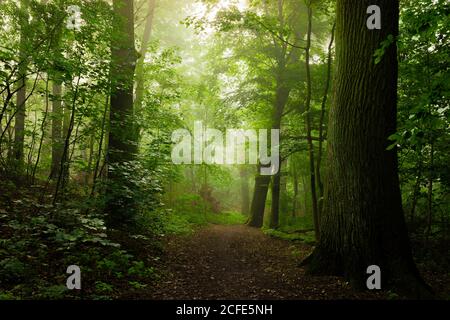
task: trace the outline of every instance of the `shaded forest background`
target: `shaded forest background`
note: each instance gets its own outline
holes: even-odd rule
[[[247,223],[276,238],[313,245],[318,244],[327,180],[328,120],[335,82],[336,11],[334,1],[257,0],[241,1],[116,0],[112,1],[2,0],[0,7],[0,299],[51,299],[72,298],[107,299],[134,296],[142,297],[161,276],[159,265],[165,239],[174,234],[191,234],[199,225]],[[398,47],[397,130],[390,135],[387,150],[398,150],[399,182],[405,219],[415,261],[420,271],[430,278],[449,277],[450,239],[450,160],[449,49],[449,2],[444,0],[405,0],[400,3],[399,37],[387,37],[373,53],[373,64],[381,64],[393,41]],[[280,172],[273,176],[261,176],[256,165],[174,165],[171,159],[172,131],[182,128],[193,131],[194,121],[202,121],[204,126],[224,131],[228,128],[259,129],[281,129]],[[68,291],[65,285],[67,265],[83,265],[83,293]],[[80,7],[82,23],[79,28],[71,28],[69,5]]]

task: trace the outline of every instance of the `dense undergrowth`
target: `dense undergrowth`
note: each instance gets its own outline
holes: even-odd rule
[[[6,185],[2,183],[1,189],[0,228],[0,299],[60,299],[64,298],[77,299],[106,299],[124,297],[136,294],[159,276],[153,265],[161,250],[158,239],[158,233],[161,228],[153,219],[153,229],[138,226],[131,232],[107,229],[104,222],[104,216],[95,210],[85,210],[88,203],[75,200],[65,202],[64,206],[49,204],[40,187],[19,188],[11,183]],[[81,270],[81,280],[82,290],[67,290],[66,285],[66,270],[69,265],[78,265]],[[147,221],[151,221],[152,217],[146,217]]]
[[[74,194],[62,204],[51,205],[51,197],[43,196],[44,191],[42,186],[34,186],[26,188],[10,182],[1,182],[0,233],[0,300],[11,299],[116,299],[142,297],[160,277],[158,263],[162,254],[162,240],[166,235],[191,233],[195,228],[209,223],[222,224],[240,224],[245,222],[245,217],[237,212],[212,213],[200,197],[188,196],[186,201],[180,200],[174,210],[164,209],[154,210],[141,215],[136,219],[138,223],[130,230],[125,231],[108,229],[105,225],[105,217],[102,213],[96,200],[88,201]],[[66,270],[69,265],[78,265],[81,270],[81,282],[82,290],[68,290],[66,286],[67,277]],[[197,202],[198,206],[185,206],[182,204],[192,204],[192,200]]]

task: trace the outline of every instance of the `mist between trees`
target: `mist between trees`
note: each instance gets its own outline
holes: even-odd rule
[[[301,275],[338,275],[354,289],[365,289],[367,266],[378,265],[382,273],[382,288],[389,297],[448,297],[449,293],[450,158],[449,51],[449,2],[444,0],[393,1],[307,0],[111,0],[74,1],[58,0],[2,0],[0,10],[0,299],[112,298],[148,297],[161,282],[167,237],[187,236],[216,224],[244,224],[268,235],[292,242]],[[83,294],[65,289],[65,269],[71,265],[81,266]],[[308,297],[299,290],[297,298]]]
[[[225,141],[221,131],[216,129],[208,128],[203,129],[202,122],[196,121],[194,125],[194,129],[193,136],[187,129],[177,129],[172,134],[172,141],[176,143],[172,150],[171,156],[173,164],[223,164],[261,164],[260,171],[260,175],[273,175],[278,173],[279,169],[279,129],[273,129],[270,132],[271,139],[268,144],[267,137],[267,129],[260,129],[258,133],[254,130],[250,129],[226,129],[226,134]],[[268,146],[270,147],[270,157],[269,154]]]

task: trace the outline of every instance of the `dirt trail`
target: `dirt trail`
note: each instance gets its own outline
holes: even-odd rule
[[[363,298],[376,299],[381,297],[375,294],[367,293],[356,293],[351,291],[349,285],[339,278],[335,277],[313,277],[306,275],[303,268],[298,267],[298,262],[311,251],[311,247],[303,244],[294,243],[272,238],[263,234],[260,230],[240,225],[229,226],[219,225],[212,225],[197,231],[192,235],[172,237],[167,242],[163,259],[166,272],[156,288],[151,298],[156,299],[316,299]]]

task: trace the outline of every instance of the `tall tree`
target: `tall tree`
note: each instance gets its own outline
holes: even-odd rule
[[[29,16],[28,11],[28,7],[29,5],[27,0],[21,0],[20,3],[20,47],[20,59],[18,71],[18,86],[19,86],[16,97],[16,110],[15,115],[14,138],[14,158],[17,164],[17,168],[21,171],[24,159],[24,143],[25,131],[26,99],[26,85],[28,64],[27,41],[27,29]]]
[[[51,137],[52,141],[52,156],[51,171],[50,175],[53,179],[58,176],[59,173],[63,150],[62,121],[63,113],[61,96],[62,90],[62,85],[58,80],[54,80],[53,84],[52,93],[53,96],[52,101],[52,133]]]
[[[318,189],[318,208],[319,224],[320,222],[320,217],[322,210],[323,206],[324,188],[323,181],[321,176],[322,160],[322,156],[324,147],[325,129],[326,126],[325,121],[326,108],[327,104],[328,96],[331,80],[331,76],[333,55],[332,51],[334,39],[335,29],[335,22],[333,25],[331,32],[331,38],[328,46],[327,61],[327,73],[324,92],[322,100],[320,117],[319,124],[319,142],[317,158],[316,167],[316,177]]]
[[[283,114],[288,103],[290,94],[292,89],[292,85],[289,81],[292,66],[299,60],[300,50],[299,44],[300,38],[298,30],[298,25],[289,26],[289,19],[286,18],[289,7],[284,9],[285,4],[282,0],[278,0],[276,4],[277,20],[277,31],[268,31],[271,35],[274,64],[275,91],[273,103],[272,122],[272,129],[281,131]],[[280,188],[282,163],[280,155],[278,157],[279,169],[272,177],[271,190],[271,212],[269,222],[270,228],[277,228],[279,224],[280,198]],[[288,26],[295,30],[288,36],[284,36],[283,33]],[[265,14],[270,17],[270,10],[268,6],[268,2],[265,2]],[[288,42],[290,37],[293,38],[295,44],[293,45]],[[280,140],[279,142],[281,146],[282,135],[280,133]],[[262,199],[265,197],[254,197],[254,199]],[[264,209],[264,205],[256,206]],[[260,192],[265,192],[262,188]]]
[[[311,188],[312,204],[315,235],[316,239],[320,239],[320,232],[319,223],[316,181],[315,160],[314,145],[312,139],[312,123],[311,110],[312,88],[311,70],[310,61],[311,42],[312,32],[312,5],[311,0],[307,1],[308,20],[308,24],[306,38],[307,39],[305,51],[306,82],[307,91],[306,89],[305,110],[305,122],[309,155],[310,182]]]
[[[248,222],[249,226],[258,228],[262,227],[264,218],[265,203],[266,201],[268,188],[270,183],[271,177],[267,175],[260,175],[258,167],[258,172],[255,177],[255,182],[253,195],[251,204],[250,213],[250,218]]]
[[[135,67],[137,56],[135,48],[134,31],[134,17],[133,0],[113,0],[113,8],[115,16],[114,23],[114,32],[111,51],[112,55],[111,78],[112,83],[110,109],[110,124],[108,154],[108,179],[107,204],[108,222],[111,227],[122,227],[132,222],[135,207],[132,193],[133,187],[130,181],[130,176],[137,149],[133,127],[133,83]]]
[[[52,49],[54,56],[53,66],[54,65],[52,88],[52,129],[51,134],[52,146],[52,157],[50,178],[54,179],[58,177],[60,169],[63,152],[63,141],[64,137],[63,130],[63,116],[62,93],[62,81],[61,72],[57,71],[61,69],[61,65],[64,60],[61,47],[62,35],[63,37],[62,30],[63,26],[60,24],[55,32],[55,37]],[[58,17],[61,13],[58,11]]]
[[[356,287],[365,287],[368,266],[377,265],[381,268],[383,285],[392,285],[398,288],[404,288],[417,297],[428,293],[426,286],[420,277],[413,261],[402,207],[397,168],[397,154],[395,149],[387,150],[389,136],[395,132],[397,95],[397,47],[395,41],[386,47],[381,61],[374,62],[374,52],[389,39],[395,39],[398,33],[399,5],[397,0],[358,1],[346,0],[337,0],[336,43],[336,70],[334,98],[329,117],[328,152],[328,179],[322,220],[320,241],[313,253],[304,263],[309,263],[309,271],[314,274],[342,274]],[[366,26],[366,9],[374,3],[381,8],[382,29],[370,31]]]

